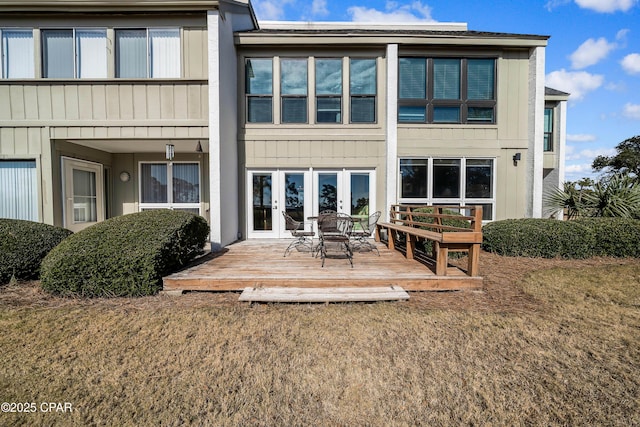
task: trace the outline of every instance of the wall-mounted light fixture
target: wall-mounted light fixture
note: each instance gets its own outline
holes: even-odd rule
[[[514,166],[517,166],[517,162],[521,160],[521,154],[522,153],[518,152],[514,154],[512,158],[513,160]]]
[[[172,161],[175,155],[175,148],[173,144],[166,144],[166,159]]]
[[[127,182],[130,180],[130,176],[129,172],[124,171],[120,173],[119,177],[121,181],[126,183]]]
[[[200,141],[198,141],[196,147],[195,151],[198,153],[202,153],[203,151],[202,146]]]

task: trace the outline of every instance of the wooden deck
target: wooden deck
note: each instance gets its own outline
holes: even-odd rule
[[[376,243],[380,256],[373,252],[355,252],[352,269],[347,258],[337,256],[325,259],[325,268],[321,267],[321,259],[312,257],[309,252],[292,251],[286,258],[282,256],[290,240],[248,240],[228,246],[220,252],[202,257],[197,264],[167,277],[163,278],[163,290],[168,291],[188,290],[205,291],[241,291],[248,287],[304,287],[309,288],[332,287],[363,287],[396,285],[410,291],[427,290],[448,290],[477,289],[482,287],[482,277],[468,277],[465,272],[453,266],[448,266],[446,276],[436,276],[431,267],[418,260],[408,260],[398,250],[389,250],[384,244]]]

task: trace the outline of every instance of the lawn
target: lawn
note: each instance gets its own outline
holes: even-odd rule
[[[410,302],[398,303],[352,304],[245,304],[236,302],[237,294],[192,293],[181,297],[156,297],[85,300],[50,297],[38,290],[36,282],[0,287],[0,402],[36,403],[36,413],[0,413],[0,425],[375,425],[640,425],[640,266],[636,260],[595,259],[574,261],[503,258],[483,252],[481,262],[485,283],[483,292],[412,293]],[[42,402],[69,403],[73,412],[64,412],[42,411]]]

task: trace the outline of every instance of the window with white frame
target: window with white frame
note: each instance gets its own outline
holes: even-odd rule
[[[34,78],[35,71],[33,29],[0,29],[0,59],[1,63],[0,78],[7,79],[30,78]]]
[[[351,123],[375,123],[376,119],[377,71],[375,59],[367,59],[351,58],[350,63],[350,93],[351,103],[350,105]]]
[[[141,162],[140,167],[140,210],[165,209],[183,210],[200,214],[200,165],[196,162]]]
[[[107,78],[107,36],[106,29],[77,29],[46,29],[41,31],[42,45],[42,77],[47,78]]]
[[[38,191],[36,161],[29,159],[25,160],[19,159],[14,160],[12,159],[7,160],[3,159],[0,162],[0,218],[22,219],[23,220],[38,221]]]
[[[553,112],[553,108],[545,108],[544,113],[544,152],[550,152],[554,151],[553,136],[553,123],[554,117]]]
[[[483,220],[493,220],[495,209],[495,160],[491,158],[401,158],[400,162],[399,193],[400,203],[407,203],[466,206],[471,205],[481,205],[483,209]]]
[[[116,60],[116,78],[179,78],[181,74],[180,30],[176,28],[143,28],[139,29],[115,29]]]

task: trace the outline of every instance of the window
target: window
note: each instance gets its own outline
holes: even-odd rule
[[[42,30],[42,75],[46,78],[107,78],[107,45],[106,30],[96,29],[56,29],[56,30]]]
[[[247,102],[247,121],[250,123],[272,123],[273,119],[273,70],[272,59],[247,59],[245,66],[245,90]]]
[[[551,152],[554,150],[553,143],[553,108],[545,108],[544,113],[544,152]]]
[[[400,57],[399,62],[399,96],[398,119],[400,123],[495,123],[495,59]]]
[[[350,101],[351,123],[375,123],[376,119],[376,104],[377,84],[376,59],[352,59],[350,61]]]
[[[282,123],[307,123],[307,92],[308,62],[306,58],[304,59],[281,59],[281,119]]]
[[[470,205],[481,205],[483,209],[483,220],[492,220],[494,216],[495,199],[494,182],[494,159],[448,158],[424,158],[420,159],[400,159],[400,177],[399,181],[400,193],[400,203],[416,203],[465,206]]]
[[[200,170],[199,163],[175,162],[170,163],[164,162],[156,163],[140,163],[140,210],[167,208],[199,213],[200,207]]]
[[[0,160],[0,218],[6,218],[38,221],[38,197],[36,164],[36,160]]]
[[[0,48],[0,56],[1,64],[0,77],[6,79],[13,78],[34,78],[34,50],[33,31],[30,29],[18,30],[0,30],[1,41]]]
[[[121,78],[179,78],[181,74],[180,47],[180,31],[176,28],[168,28],[166,29],[121,29],[115,31],[116,57],[116,77]]]
[[[342,123],[342,93],[343,89],[342,80],[342,59],[316,59],[315,63],[316,93],[316,123]]]

